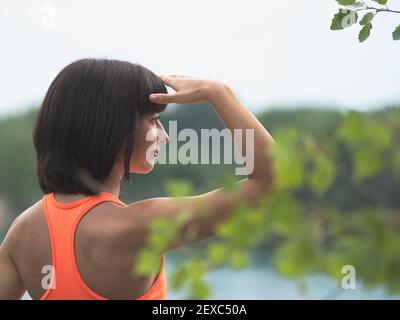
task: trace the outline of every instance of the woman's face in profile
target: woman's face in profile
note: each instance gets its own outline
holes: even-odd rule
[[[160,150],[160,145],[169,142],[169,137],[159,119],[161,115],[158,113],[153,113],[142,116],[137,129],[134,148],[131,159],[130,168],[130,173],[148,173],[154,168],[154,164]]]

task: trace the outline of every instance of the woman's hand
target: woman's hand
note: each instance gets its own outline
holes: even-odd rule
[[[161,80],[168,86],[172,88],[177,92],[169,94],[158,93],[152,94],[149,96],[150,101],[161,104],[175,103],[184,104],[192,104],[204,102],[211,103],[222,93],[229,89],[226,85],[217,81],[174,74],[176,75],[158,75]]]

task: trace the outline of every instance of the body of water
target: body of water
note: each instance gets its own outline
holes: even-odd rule
[[[342,299],[400,299],[400,295],[388,295],[383,288],[377,288],[370,290],[363,288],[362,283],[357,282],[356,289],[343,289],[338,282],[324,275],[317,274],[309,276],[303,281],[288,279],[283,277],[272,269],[267,260],[263,259],[265,252],[255,254],[256,259],[253,259],[251,264],[245,269],[237,271],[227,267],[223,267],[209,271],[205,278],[212,291],[212,295],[209,299],[219,299],[223,300],[236,299]],[[167,254],[166,263],[166,270],[167,276],[171,275],[172,271],[181,258],[172,252]],[[183,291],[175,292],[170,289],[168,291],[167,298],[172,300],[183,299],[187,296]],[[23,299],[30,299],[30,295],[26,293]]]

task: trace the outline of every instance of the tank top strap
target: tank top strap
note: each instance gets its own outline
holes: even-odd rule
[[[126,206],[127,205],[116,196],[110,193],[106,192],[102,192],[100,193],[95,195],[89,196],[88,197],[87,201],[83,201],[83,202],[80,209],[77,213],[78,217],[77,217],[79,220],[80,216],[84,215],[91,209],[95,206],[103,202],[112,202],[117,203],[122,206]],[[82,199],[81,199],[77,201],[84,200]]]

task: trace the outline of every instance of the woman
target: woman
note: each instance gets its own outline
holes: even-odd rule
[[[166,299],[166,284],[163,255],[161,255],[159,272],[146,276],[132,275],[131,271],[140,250],[145,246],[150,222],[157,217],[175,218],[184,208],[190,216],[178,229],[175,240],[165,251],[206,239],[215,235],[215,226],[229,216],[232,208],[240,201],[255,203],[269,191],[272,181],[271,162],[264,151],[273,140],[264,127],[237,99],[228,86],[216,81],[178,75],[158,76],[139,64],[109,59],[81,59],[65,67],[51,83],[38,114],[33,134],[33,140],[37,155],[37,173],[44,196],[14,220],[0,249],[0,299],[20,299],[27,289],[33,299]],[[152,169],[161,143],[168,143],[168,136],[159,120],[159,115],[169,103],[191,104],[209,102],[228,129],[254,129],[254,167],[231,193],[222,188],[200,195],[184,197],[177,201],[169,197],[159,197],[136,202],[128,205],[118,199],[122,179],[129,180],[129,173],[149,173]],[[197,233],[188,238],[185,232],[192,226],[196,226]],[[175,92],[169,94],[164,85],[174,88]],[[49,271],[52,277],[47,282]],[[246,154],[245,143],[242,152]]]

